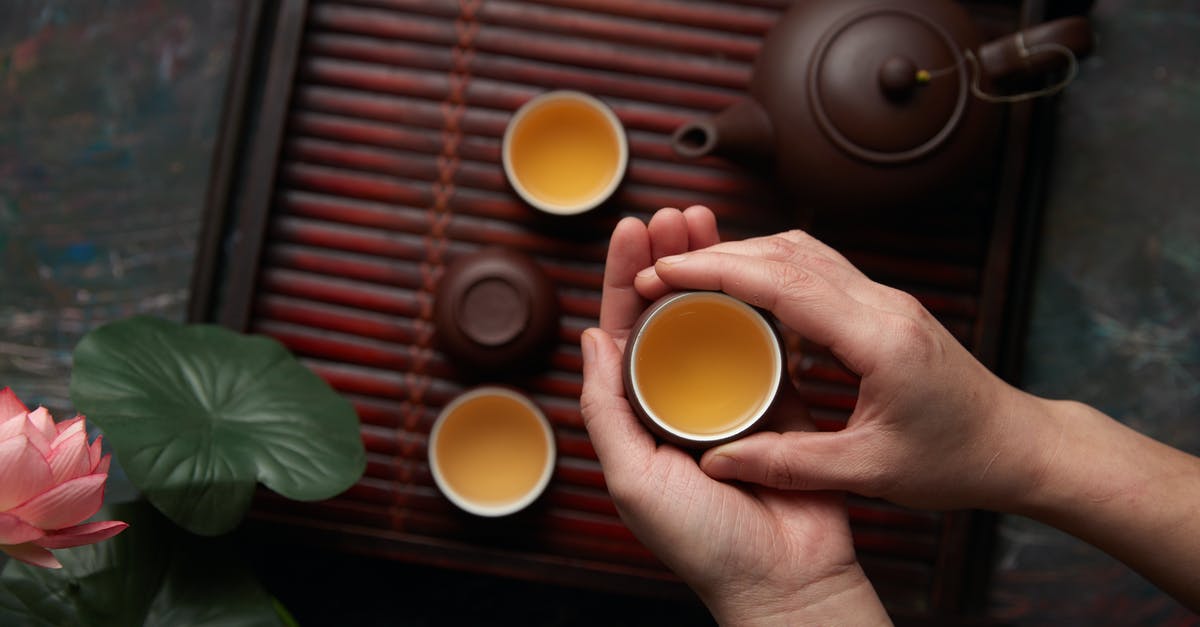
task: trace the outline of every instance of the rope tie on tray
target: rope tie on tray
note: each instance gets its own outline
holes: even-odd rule
[[[454,24],[457,41],[452,53],[453,63],[448,77],[448,93],[438,107],[442,117],[441,150],[436,159],[437,178],[431,183],[431,203],[427,211],[428,233],[425,239],[425,259],[420,265],[419,319],[422,323],[416,331],[417,335],[410,347],[412,362],[405,379],[408,395],[403,412],[403,428],[396,432],[400,454],[396,460],[403,468],[399,476],[406,484],[412,481],[411,465],[402,462],[421,456],[415,438],[405,438],[403,434],[420,432],[426,393],[432,382],[427,370],[433,351],[433,298],[444,267],[444,256],[449,242],[448,231],[452,216],[452,203],[455,193],[454,180],[460,165],[459,147],[462,140],[461,123],[466,111],[466,90],[471,78],[470,68],[474,55],[473,41],[479,30],[479,23],[474,19],[482,0],[459,0],[460,13]],[[398,512],[393,515],[393,525],[399,528],[404,524]]]

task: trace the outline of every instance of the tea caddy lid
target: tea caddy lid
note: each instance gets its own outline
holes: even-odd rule
[[[491,373],[501,370],[525,370],[552,344],[557,335],[559,314],[555,290],[550,280],[532,258],[516,251],[503,248],[487,248],[455,259],[445,270],[436,288],[433,317],[439,344],[450,356],[458,367],[471,371]]]
[[[966,110],[970,94],[966,63],[956,41],[943,26],[922,14],[902,8],[878,7],[851,13],[827,30],[813,52],[808,73],[808,97],[819,128],[840,148],[858,158],[877,163],[901,163],[922,157],[941,146],[957,128]]]

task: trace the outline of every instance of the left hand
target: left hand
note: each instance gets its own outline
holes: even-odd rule
[[[664,208],[646,225],[631,217],[618,223],[609,246],[599,328],[586,331],[582,340],[584,362],[583,417],[619,513],[637,537],[697,592],[721,623],[887,623],[887,616],[857,561],[841,493],[784,492],[760,486],[736,485],[715,480],[703,473],[692,456],[673,446],[656,444],[654,437],[638,422],[624,396],[620,357],[630,329],[647,303],[634,288],[635,275],[661,257],[715,245],[719,239],[714,215],[702,206],[682,211]]]

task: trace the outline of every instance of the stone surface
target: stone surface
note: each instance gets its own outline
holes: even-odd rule
[[[47,405],[56,415],[68,415],[70,352],[83,333],[99,324],[139,312],[180,319],[185,307],[204,197],[236,25],[237,1],[191,2],[176,0],[96,0],[91,2],[7,0],[0,7],[0,268],[0,384],[14,387],[25,401]]]
[[[1189,1],[1099,1],[1091,11],[1097,33],[1097,49],[1060,101],[1053,162],[1025,353],[1023,388],[1042,396],[1082,400],[1151,436],[1195,454],[1200,452],[1200,227],[1200,27],[1200,5]],[[1012,625],[1035,624],[1200,624],[1200,619],[1112,558],[1065,534],[1024,519],[1008,517],[1000,525],[1001,547],[993,588],[992,615]]]

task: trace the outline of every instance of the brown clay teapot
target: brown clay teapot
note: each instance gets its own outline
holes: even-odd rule
[[[712,153],[771,165],[777,180],[813,208],[887,207],[939,199],[977,170],[978,160],[989,158],[1002,121],[1002,99],[989,96],[998,85],[1013,79],[1033,78],[1075,65],[1075,57],[1089,53],[1093,37],[1087,18],[1071,17],[1045,23],[985,44],[966,10],[951,0],[798,0],[767,34],[755,64],[748,97],[712,117],[686,123],[673,134],[673,149],[681,156],[695,158]]]

